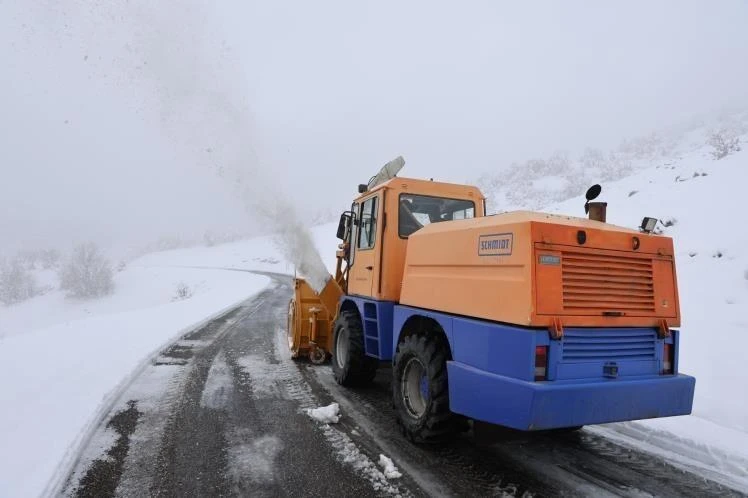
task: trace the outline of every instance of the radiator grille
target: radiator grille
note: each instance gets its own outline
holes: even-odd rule
[[[562,257],[563,307],[565,311],[579,312],[583,311],[592,312],[617,311],[626,314],[655,313],[652,260],[613,255],[602,255],[568,251],[563,251]]]
[[[564,361],[597,361],[620,360],[651,360],[655,358],[656,336],[654,329],[606,329],[602,330],[594,329],[587,330],[581,329],[568,329],[564,331],[562,357]]]

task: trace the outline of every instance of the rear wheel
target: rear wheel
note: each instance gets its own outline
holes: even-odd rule
[[[410,335],[403,338],[398,346],[393,367],[393,402],[401,430],[411,441],[421,443],[441,442],[450,438],[460,429],[462,418],[449,410],[447,371],[446,364],[449,354],[447,345],[439,335],[422,333]]]
[[[346,386],[360,386],[370,383],[375,376],[379,361],[365,354],[363,331],[360,319],[357,313],[350,311],[342,311],[335,322],[333,338],[332,363],[334,377],[339,384]]]

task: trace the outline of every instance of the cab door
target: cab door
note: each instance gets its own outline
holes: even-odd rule
[[[379,275],[376,266],[378,259],[378,247],[381,243],[379,235],[380,214],[381,208],[380,195],[376,194],[359,202],[356,212],[357,226],[352,235],[351,254],[353,262],[349,275],[348,292],[352,294],[369,297],[373,296],[375,277]]]

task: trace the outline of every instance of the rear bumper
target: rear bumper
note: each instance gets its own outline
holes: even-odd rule
[[[528,382],[483,371],[458,362],[448,362],[450,405],[452,411],[474,419],[522,430],[537,430],[691,414],[696,379],[687,375],[663,376],[629,379],[577,381]]]

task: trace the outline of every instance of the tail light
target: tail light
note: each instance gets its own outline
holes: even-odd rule
[[[536,382],[537,381],[547,380],[548,358],[548,346],[536,346],[535,353],[535,374],[534,378]]]
[[[663,352],[663,374],[673,374],[674,370],[674,345],[665,342]]]

